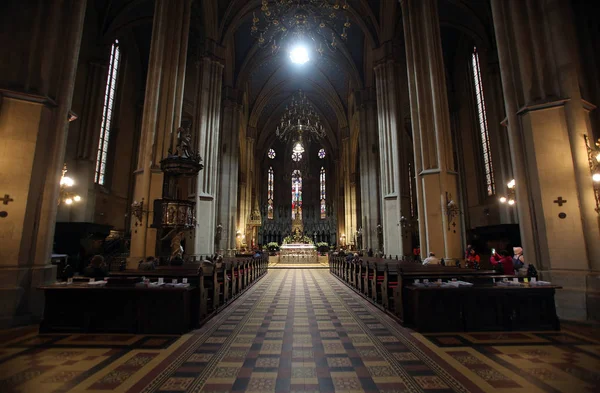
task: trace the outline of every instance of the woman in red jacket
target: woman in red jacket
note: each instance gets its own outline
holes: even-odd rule
[[[476,252],[474,248],[470,248],[469,253],[466,259],[466,262],[467,268],[478,269],[479,269],[480,263],[480,257]]]
[[[514,270],[513,261],[512,257],[509,256],[507,251],[503,250],[502,249],[499,253],[495,253],[491,256],[490,261],[493,266],[496,267],[500,264],[505,275],[514,275]]]

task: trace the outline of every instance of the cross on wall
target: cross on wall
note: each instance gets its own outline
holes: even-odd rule
[[[559,195],[558,199],[553,201],[553,203],[555,203],[559,205],[559,207],[562,207],[564,203],[565,205],[567,202],[568,201],[564,199],[560,196]]]
[[[6,193],[2,199],[0,199],[2,201],[4,205],[8,205],[10,201],[11,202],[15,200],[11,198],[10,199],[10,195]]]

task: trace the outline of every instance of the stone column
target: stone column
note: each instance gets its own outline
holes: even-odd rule
[[[401,146],[399,138],[401,134],[403,124],[399,109],[399,101],[400,85],[396,71],[397,67],[393,60],[387,58],[375,66],[375,74],[377,98],[377,106],[379,137],[379,160],[381,175],[380,181],[381,193],[381,210],[383,234],[384,253],[388,255],[403,255],[403,240],[401,234],[400,218],[403,214],[402,210],[400,174],[400,158]]]
[[[183,97],[183,89],[186,66],[191,4],[189,0],[156,0],[155,6],[148,74],[142,121],[138,163],[138,168],[135,172],[135,181],[134,200],[139,201],[144,200],[144,209],[149,211],[143,215],[141,222],[135,219],[132,220],[132,234],[130,256],[133,263],[148,255],[155,255],[157,240],[157,228],[151,228],[154,218],[154,201],[162,198],[163,184],[163,174],[160,169],[160,161],[167,156],[168,150],[174,147],[177,136],[177,130],[180,126]]]
[[[241,205],[243,221],[240,222],[240,229],[248,246],[250,246],[251,238],[251,229],[246,225],[250,219],[252,211],[252,199],[254,183],[255,144],[256,138],[256,129],[252,127],[249,127],[246,132],[245,161],[245,194]]]
[[[221,238],[217,248],[218,252],[222,254],[227,250],[236,249],[236,236],[238,209],[238,188],[239,154],[240,124],[242,113],[242,108],[239,91],[230,88],[226,88],[226,98],[224,101],[223,116],[221,149],[220,153],[221,163],[219,173],[219,211],[217,224],[222,226]]]
[[[340,238],[346,232],[345,225],[344,179],[344,173],[342,165],[343,161],[341,147],[332,155],[333,159],[333,167],[335,171],[334,195],[337,202],[335,206],[335,214],[337,218],[336,222],[337,226],[333,229],[336,233],[335,243],[338,247],[342,245]]]
[[[343,179],[344,215],[344,227],[346,239],[346,244],[350,245],[355,243],[355,234],[357,230],[356,209],[356,174],[354,168],[352,168],[351,147],[350,137],[346,137],[342,139],[342,145],[341,150],[342,158],[341,162]]]
[[[429,252],[435,252],[438,257],[451,258],[461,258],[460,216],[449,216],[448,202],[453,201],[454,206],[459,207],[457,176],[453,155],[450,121],[437,6],[437,0],[401,0],[404,28],[409,90],[415,159],[415,170],[417,177],[417,196],[419,216],[420,245],[423,255]]]
[[[355,93],[359,114],[360,123],[359,138],[360,175],[361,197],[361,221],[363,241],[363,248],[367,250],[371,248],[376,252],[378,248],[377,225],[381,223],[380,203],[379,170],[379,155],[378,136],[376,106],[376,99],[374,89],[367,89]]]
[[[592,181],[587,159],[584,135],[592,136],[588,115],[589,104],[582,100],[579,84],[580,62],[572,12],[570,3],[552,0],[533,0],[526,2],[492,0],[492,8],[500,65],[516,188],[518,215],[524,251],[528,262],[536,264],[543,277],[564,288],[556,294],[557,309],[560,317],[570,319],[599,319],[600,288],[597,277],[591,272],[600,270],[600,237]]]
[[[196,204],[196,214],[198,225],[195,232],[194,253],[204,255],[214,253],[214,245],[217,210],[218,156],[220,143],[220,123],[223,66],[216,58],[205,57],[200,60],[200,81],[198,85],[197,111],[195,118],[195,130],[198,140],[198,150],[203,160],[204,168],[198,175],[196,193],[197,197]]]
[[[0,13],[0,37],[6,54],[10,54],[0,65],[0,189],[0,295],[2,299],[0,310],[0,329],[13,325],[38,322],[43,310],[43,294],[35,288],[56,279],[56,269],[50,263],[59,192],[59,182],[64,159],[69,111],[71,107],[86,7],[86,1],[52,1],[7,2]]]

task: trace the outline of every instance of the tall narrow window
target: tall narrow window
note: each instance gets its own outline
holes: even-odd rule
[[[473,74],[478,115],[480,130],[482,153],[484,164],[486,187],[487,195],[490,196],[495,194],[494,174],[491,153],[485,102],[483,91],[481,72],[478,53],[476,47],[473,48],[472,61]]]
[[[408,164],[408,187],[409,191],[410,207],[411,218],[415,216],[414,206],[413,185],[412,163],[410,161]]]
[[[326,217],[326,175],[324,167],[321,167],[320,174],[320,203],[321,219],[325,219]]]
[[[274,210],[273,206],[274,198],[273,186],[274,180],[274,174],[273,169],[271,166],[268,171],[268,194],[267,198],[268,206],[268,219],[273,219],[274,217]]]
[[[292,174],[292,219],[295,219],[298,213],[299,218],[302,218],[302,178],[300,170],[294,170]]]
[[[114,107],[116,86],[118,74],[118,69],[120,58],[119,41],[116,39],[111,48],[111,52],[109,64],[109,71],[106,85],[99,140],[95,173],[95,182],[101,185],[105,184],[106,167],[111,125],[113,117],[113,111]]]

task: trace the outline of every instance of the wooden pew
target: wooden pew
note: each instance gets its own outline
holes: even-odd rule
[[[413,317],[410,311],[409,305],[412,301],[410,298],[411,293],[406,291],[406,287],[412,284],[417,279],[421,281],[425,280],[434,281],[440,279],[444,281],[455,279],[470,282],[486,282],[492,285],[492,279],[511,278],[515,276],[510,276],[498,275],[494,270],[486,270],[464,269],[453,267],[446,267],[437,265],[413,266],[401,264],[398,268],[398,284],[393,293],[395,307],[392,310],[400,320],[402,324],[409,325],[413,323]]]
[[[381,283],[381,298],[383,307],[388,310],[393,310],[395,305],[394,298],[394,290],[398,287],[399,283],[399,264],[386,262],[385,264],[383,281]]]
[[[120,286],[111,287],[107,284],[101,287],[90,286],[85,283],[74,283],[70,285],[51,285],[40,287],[44,292],[44,317],[40,325],[40,333],[62,332],[94,333],[163,334],[183,334],[197,326],[198,314],[197,301],[199,296],[197,287],[150,287]]]
[[[167,284],[174,278],[181,282],[183,278],[187,278],[189,284],[198,288],[198,299],[192,303],[198,306],[198,311],[194,310],[194,314],[199,316],[194,320],[198,322],[196,326],[208,316],[226,304],[230,300],[239,295],[266,271],[266,266],[263,258],[259,259],[247,258],[232,258],[224,260],[219,258],[215,263],[208,261],[196,261],[178,266],[159,266],[154,270],[129,270],[118,272],[111,272],[109,276],[122,277],[140,277],[144,276],[155,281],[160,277],[164,278]],[[252,270],[263,273],[255,277],[250,274]]]

